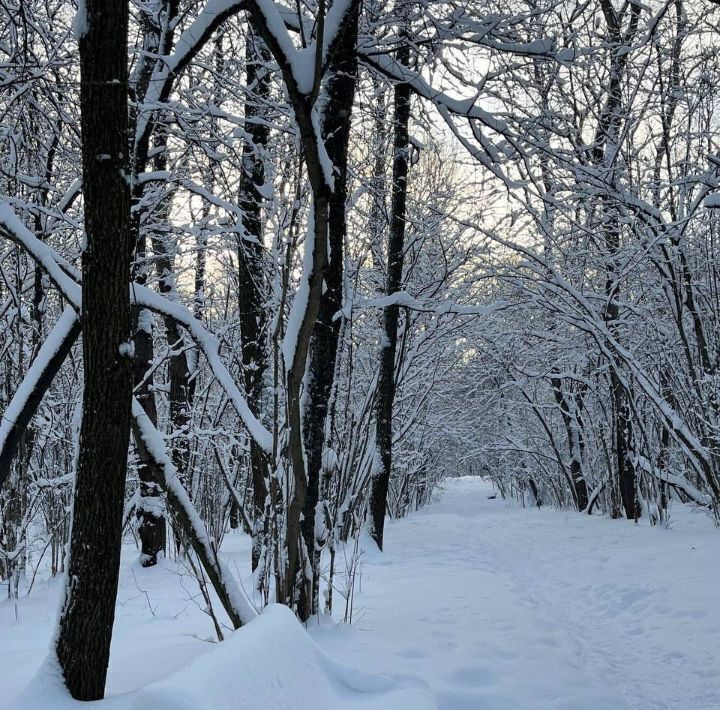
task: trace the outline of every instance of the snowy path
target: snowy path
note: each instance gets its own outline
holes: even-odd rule
[[[675,508],[676,529],[667,530],[549,510],[526,510],[486,498],[491,488],[476,479],[450,481],[440,503],[388,528],[385,556],[365,560],[354,628],[341,632],[318,628],[312,633],[329,652],[358,667],[419,677],[429,684],[441,710],[484,710],[553,708],[593,710],[607,708],[695,710],[720,708],[720,551],[718,533],[704,516]]]
[[[705,515],[675,506],[670,530],[552,510],[525,509],[487,497],[491,488],[479,479],[450,480],[440,501],[429,508],[388,526],[385,555],[364,553],[352,627],[325,621],[308,629],[327,655],[349,667],[402,679],[399,687],[425,686],[420,703],[430,695],[441,710],[605,710],[720,710],[720,534]],[[208,674],[202,669],[232,667],[231,678],[248,692],[227,691],[250,702],[242,708],[276,710],[279,706],[265,690],[261,706],[246,681],[261,679],[250,663],[236,661],[233,648],[241,649],[248,632],[241,630],[231,646],[206,643],[213,635],[194,582],[171,561],[151,571],[138,568],[135,549],[129,545],[124,558],[108,685],[109,695],[120,701],[127,692],[128,703],[112,704],[107,710],[160,706],[128,704],[134,692],[155,682],[171,687]],[[23,690],[45,657],[57,607],[59,581],[39,580],[31,596],[22,598],[18,612],[6,601],[0,602],[0,707]],[[232,567],[245,568],[249,559],[248,538],[232,534],[222,545]],[[309,652],[286,648],[281,646],[291,670]],[[224,710],[240,706],[212,701],[193,705],[192,710]],[[304,704],[290,687],[293,710],[319,710],[317,701]],[[332,700],[321,707],[332,710],[356,707],[357,695],[340,707]],[[326,678],[320,664],[314,670],[320,684]],[[277,660],[273,637],[266,651]],[[179,710],[172,697],[162,708]],[[362,707],[379,707],[367,696]],[[381,710],[391,707],[381,700]]]

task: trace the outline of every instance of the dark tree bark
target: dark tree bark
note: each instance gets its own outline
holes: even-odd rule
[[[633,429],[630,408],[628,400],[628,394],[616,372],[611,371],[611,384],[613,399],[613,414],[614,420],[618,479],[621,502],[627,519],[636,520],[640,515],[640,508],[638,498],[636,469],[631,456],[633,449]]]
[[[67,588],[56,645],[57,656],[68,690],[78,700],[100,700],[104,694],[117,592],[130,421],[132,374],[130,351],[130,207],[128,143],[128,87],[127,62],[128,0],[86,0],[86,25],[79,40],[81,80],[81,119],[86,248],[83,254],[83,310],[82,314],[84,369],[83,412],[76,479]]]
[[[555,398],[559,408],[566,432],[570,457],[570,474],[575,502],[578,511],[583,511],[587,509],[589,502],[588,490],[583,470],[583,455],[585,446],[583,423],[578,411],[580,404],[580,399],[578,395],[564,392],[560,378],[552,378],[551,382]]]
[[[138,533],[141,544],[141,564],[146,567],[156,565],[158,554],[166,548],[166,525],[164,513],[164,503],[158,483],[161,473],[153,460],[144,455],[144,448],[135,436],[138,457],[139,497],[135,512],[139,522]],[[170,51],[173,39],[173,20],[177,13],[177,0],[163,0],[159,13],[144,11],[139,14],[143,29],[143,55],[131,83],[131,96],[134,108],[142,105],[148,90],[158,56]],[[150,142],[158,127],[163,128],[162,122],[151,121],[151,129],[136,137],[132,159],[133,176],[131,240],[135,253],[133,280],[144,285],[147,280],[147,237],[142,227],[145,210],[142,205],[146,185],[136,178],[147,169]],[[153,321],[151,314],[138,307],[132,307],[132,328],[134,345],[133,378],[138,400],[154,426],[157,426],[157,405],[152,387],[154,376],[144,381],[149,364],[154,360]],[[137,132],[137,115],[131,113],[133,132]]]
[[[593,161],[605,173],[604,178],[610,184],[615,182],[617,168],[613,151],[618,147],[624,115],[622,85],[626,70],[627,56],[624,47],[630,45],[638,30],[641,7],[634,5],[627,5],[618,13],[610,0],[601,0],[600,4],[606,23],[610,48],[610,67],[607,97],[600,116],[592,155]],[[611,365],[610,379],[617,480],[623,508],[628,519],[638,519],[640,512],[637,497],[636,471],[631,458],[633,430],[627,393],[615,365]],[[617,338],[620,318],[619,300],[620,288],[620,268],[618,257],[621,244],[621,228],[618,207],[606,198],[601,206],[603,222],[602,227],[606,253],[606,282],[605,287],[606,303],[604,318],[610,332]]]
[[[376,404],[376,458],[372,479],[369,508],[369,532],[381,551],[383,547],[384,526],[388,489],[392,465],[392,417],[395,394],[395,362],[399,316],[399,305],[390,303],[383,311],[384,332],[380,352],[380,368]],[[393,166],[391,206],[391,217],[387,257],[386,295],[391,296],[400,290],[402,281],[409,157],[408,153],[409,137],[408,132],[411,90],[408,84],[402,83],[395,86],[393,128]],[[409,59],[409,48],[405,46],[398,51],[398,62],[407,66]]]
[[[183,332],[174,319],[167,316],[163,318],[167,344],[171,352],[168,365],[170,426],[173,433],[170,443],[172,460],[177,470],[179,478],[184,485],[188,484],[190,453],[187,431],[190,420],[190,411],[195,391],[195,382],[193,378],[187,353],[184,347],[185,339]],[[166,234],[154,232],[150,235],[160,294],[166,296],[171,295],[175,292],[174,263],[173,256]],[[165,151],[168,137],[166,125],[162,121],[158,121],[154,137],[154,147],[158,153],[154,160],[154,169],[158,171],[167,171],[167,157]]]
[[[318,54],[315,59],[315,74],[309,93],[298,85],[295,74],[277,38],[268,26],[267,19],[252,2],[248,8],[253,25],[280,67],[292,106],[303,151],[304,160],[313,197],[312,210],[312,229],[305,247],[309,257],[303,278],[306,279],[307,299],[288,347],[284,352],[287,390],[287,455],[291,466],[294,486],[287,504],[287,511],[282,569],[277,572],[276,597],[279,602],[287,604],[297,610],[311,598],[307,575],[302,572],[305,565],[304,544],[300,523],[307,493],[307,473],[304,447],[301,397],[311,338],[320,308],[328,256],[328,230],[330,198],[333,190],[325,173],[314,118],[315,105],[319,94],[324,70]],[[342,34],[351,12],[355,11],[358,3],[354,1],[347,7],[338,37]],[[324,30],[324,3],[320,4],[317,31],[321,36]],[[327,51],[331,60],[337,49],[337,36]],[[322,48],[323,42],[320,36],[317,46]],[[307,612],[299,609],[300,617]]]
[[[343,254],[347,228],[346,220],[348,148],[357,71],[357,57],[356,48],[359,7],[355,6],[344,29],[326,87],[327,103],[325,109],[322,130],[327,152],[334,169],[334,190],[329,202],[328,231],[329,256],[325,277],[325,290],[322,295],[316,325],[311,339],[304,418],[304,443],[306,452],[308,485],[301,525],[302,533],[311,563],[311,599],[303,605],[308,615],[318,613],[319,553],[315,536],[316,507],[318,502],[328,406],[334,377],[339,335],[342,321],[334,317],[342,307]]]
[[[136,508],[136,515],[139,523],[138,530],[141,546],[140,564],[144,567],[149,567],[157,564],[159,554],[165,550],[166,540],[166,526],[164,512],[164,502],[158,482],[160,472],[154,471],[155,463],[143,454],[143,450],[136,438],[136,446],[138,450],[138,460],[139,493]],[[154,353],[152,329],[153,317],[149,311],[133,306],[132,313],[133,340],[135,349],[133,361],[133,381],[137,398],[153,425],[157,427],[157,407],[154,393],[151,387],[153,380],[152,376],[146,379],[147,370],[154,358]],[[142,278],[138,282],[142,283],[146,280]]]
[[[269,129],[266,123],[258,119],[265,111],[264,102],[269,99],[270,74],[266,66],[269,56],[262,40],[249,28],[246,43],[246,82],[249,95],[245,105],[245,131],[250,139],[244,144],[239,200],[243,215],[243,233],[238,242],[238,293],[243,372],[246,395],[249,407],[256,417],[260,414],[263,378],[268,366],[268,354],[263,342],[266,327],[262,224],[261,219],[262,198],[258,190],[265,182],[264,158],[262,153],[268,143]],[[253,523],[252,570],[257,569],[262,548],[263,522],[267,493],[267,467],[264,455],[257,443],[251,439],[250,448],[253,511],[252,518]]]

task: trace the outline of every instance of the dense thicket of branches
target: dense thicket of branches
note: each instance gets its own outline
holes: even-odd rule
[[[127,216],[132,244],[130,287],[134,393],[122,529],[138,541],[144,565],[153,566],[163,550],[181,553],[211,583],[235,628],[256,613],[218,553],[226,531],[240,526],[253,537],[252,562],[260,604],[274,598],[293,607],[302,620],[332,604],[337,546],[356,539],[365,524],[381,546],[384,516],[400,516],[428,502],[443,476],[472,472],[492,476],[504,495],[592,512],[665,522],[673,498],[694,503],[720,518],[720,360],[716,196],[719,185],[717,13],[710,3],[664,2],[476,0],[438,3],[337,0],[292,6],[266,0],[130,3],[127,168],[131,207],[113,202]],[[81,383],[91,367],[79,345],[83,255],[90,227],[92,185],[80,166],[92,136],[79,116],[79,39],[87,20],[83,2],[77,14],[61,1],[0,3],[0,193],[0,412],[0,573],[12,595],[43,559],[54,573],[64,571],[74,486],[83,468]]]

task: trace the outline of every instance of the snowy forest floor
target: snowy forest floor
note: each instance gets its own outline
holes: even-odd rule
[[[360,557],[352,626],[335,624],[326,618],[310,623],[309,632],[326,657],[346,667],[344,681],[358,692],[320,702],[309,691],[306,704],[295,694],[294,710],[365,708],[437,707],[443,710],[531,710],[537,708],[597,710],[606,708],[696,710],[720,708],[720,544],[720,534],[705,515],[674,504],[669,529],[547,509],[525,509],[500,499],[490,500],[491,486],[476,478],[449,480],[439,502],[403,520],[388,523],[385,555],[367,551]],[[137,690],[167,677],[167,683],[203,684],[203,668],[223,668],[222,647],[207,641],[213,637],[211,622],[202,610],[194,580],[169,560],[160,569],[143,570],[133,560],[135,550],[129,546],[124,559],[107,695],[132,700]],[[41,579],[16,608],[7,601],[0,602],[0,699],[11,699],[23,691],[41,665],[53,628],[60,582]],[[263,697],[247,696],[227,708],[284,708],[282,698],[260,689],[284,682],[268,668],[261,674],[246,664],[252,625],[231,638],[245,644],[231,660],[232,676],[242,693],[243,673],[254,674]],[[223,549],[239,564],[249,556],[246,537],[228,535]],[[180,709],[178,701],[159,702],[157,694],[143,702],[112,703],[112,707]],[[203,690],[206,706],[192,699],[193,710],[223,709],[221,695]],[[273,638],[269,647],[280,659],[276,674],[282,674],[283,638]],[[254,633],[283,634],[285,618]],[[390,677],[386,688],[401,688],[383,696],[375,674]],[[358,669],[358,681],[346,681],[348,668]],[[316,653],[309,639],[303,653]]]

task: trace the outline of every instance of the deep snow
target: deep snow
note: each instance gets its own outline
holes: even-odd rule
[[[704,514],[674,505],[670,530],[546,509],[523,509],[500,499],[488,500],[490,486],[480,479],[450,480],[439,502],[407,519],[388,523],[385,555],[367,550],[361,557],[352,627],[318,619],[309,625],[311,640],[284,610],[275,607],[221,645],[211,643],[212,625],[202,611],[195,582],[171,561],[152,571],[133,564],[134,549],[126,549],[108,684],[108,708],[216,709],[317,708],[431,708],[434,701],[441,710],[483,710],[553,708],[593,710],[606,708],[696,710],[720,709],[720,566],[719,533]],[[22,693],[42,664],[56,612],[59,582],[40,580],[16,610],[8,601],[0,602],[0,705]],[[224,546],[232,569],[245,569],[249,551],[246,537],[232,534]],[[24,694],[21,707],[42,706],[36,680],[30,695]]]

